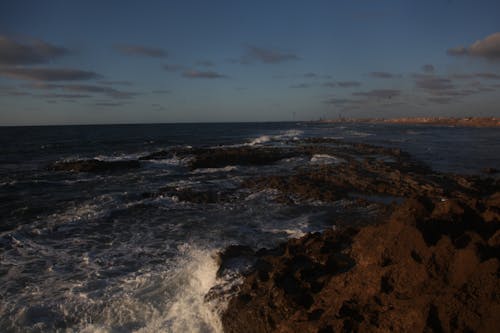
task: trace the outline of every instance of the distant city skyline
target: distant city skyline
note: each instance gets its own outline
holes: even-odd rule
[[[1,1],[0,6],[0,125],[100,124],[188,122],[290,121],[345,117],[366,117],[381,118],[422,116],[435,117],[500,116],[500,2],[496,1],[358,1],[213,1],[101,1]]]

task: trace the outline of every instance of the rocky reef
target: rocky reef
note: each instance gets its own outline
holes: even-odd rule
[[[365,332],[494,332],[500,325],[500,282],[499,277],[500,261],[500,233],[498,229],[500,208],[500,192],[478,201],[475,208],[459,200],[433,201],[423,197],[409,199],[395,208],[388,221],[358,229],[346,228],[307,235],[299,239],[293,239],[271,251],[262,250],[258,252],[254,270],[246,276],[237,296],[233,297],[222,317],[225,332]]]
[[[271,189],[276,193],[275,200],[285,205],[298,206],[303,203],[321,202],[323,206],[343,202],[342,210],[332,220],[332,228],[293,239],[270,249],[253,249],[244,245],[232,245],[220,253],[218,276],[224,279],[229,271],[233,274],[243,262],[245,269],[239,271],[242,283],[232,284],[230,290],[216,285],[207,295],[207,300],[219,298],[229,299],[221,317],[225,332],[462,332],[494,332],[500,325],[500,181],[494,177],[496,169],[487,169],[481,177],[438,173],[400,150],[325,138],[310,138],[275,146],[254,147],[250,146],[177,148],[150,153],[135,160],[119,161],[82,160],[56,162],[48,167],[52,171],[98,173],[127,171],[157,159],[176,158],[183,161],[182,167],[194,174],[200,169],[236,166],[255,171],[241,174],[240,180],[229,187],[192,188],[188,187],[164,186],[153,192],[143,193],[143,197],[172,196],[179,200],[196,204],[217,204],[246,198],[249,194]],[[374,215],[358,215],[355,208],[376,206]]]
[[[356,144],[343,144],[313,139],[294,148],[295,156],[306,156],[311,159],[322,154],[336,155],[337,160],[327,164],[309,164],[295,168],[293,173],[247,178],[241,186],[252,189],[273,188],[279,192],[278,200],[291,205],[302,200],[319,200],[330,203],[345,198],[386,196],[398,198],[369,223],[345,222],[323,232],[310,234],[298,239],[293,239],[273,249],[254,250],[244,246],[231,246],[220,254],[220,276],[236,259],[251,263],[251,268],[241,273],[245,276],[221,316],[225,332],[493,332],[500,326],[500,181],[490,178],[436,173],[399,150]],[[233,152],[231,160],[237,162],[237,154]]]

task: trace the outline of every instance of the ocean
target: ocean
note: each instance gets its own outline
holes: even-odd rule
[[[312,159],[290,158],[268,165],[230,165],[214,168],[189,169],[190,156],[166,155],[162,158],[140,160],[140,168],[101,173],[54,171],[48,167],[56,162],[89,159],[108,161],[136,160],[146,155],[171,149],[195,149],[201,147],[284,147],[295,141],[319,137],[400,148],[439,172],[481,175],[484,168],[500,169],[500,129],[411,125],[288,122],[284,123],[250,123],[0,127],[0,331],[8,332],[222,332],[222,327],[218,315],[225,305],[225,297],[206,298],[207,293],[216,285],[227,297],[241,280],[237,273],[222,280],[216,275],[218,268],[217,253],[231,244],[247,245],[255,249],[273,246],[289,238],[334,227],[336,218],[341,218],[346,203],[301,202],[291,205],[275,200],[276,190],[253,190],[239,187],[243,181],[266,174],[285,174],[305,163],[334,163],[334,156],[317,156]],[[230,199],[214,202],[190,202],[160,190],[165,187],[198,191],[231,192]],[[370,208],[362,207],[359,214],[371,214]]]

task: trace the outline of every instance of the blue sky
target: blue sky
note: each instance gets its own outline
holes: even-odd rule
[[[347,0],[338,1],[1,1],[0,6],[0,125],[249,121],[280,121],[346,117],[463,116],[500,116],[500,1],[400,1]]]

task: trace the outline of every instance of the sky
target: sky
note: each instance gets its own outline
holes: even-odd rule
[[[382,118],[428,116],[466,117],[471,116],[500,116],[500,1],[421,0],[417,1],[392,0],[296,1],[89,1],[4,1],[0,1],[0,125],[104,124],[135,123],[275,121],[317,120],[321,118],[360,117]]]

